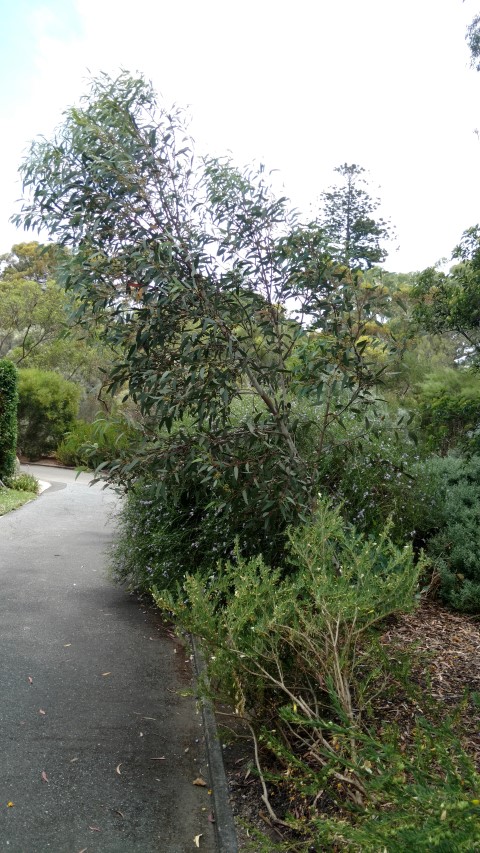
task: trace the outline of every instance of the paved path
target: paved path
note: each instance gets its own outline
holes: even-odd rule
[[[0,853],[184,853],[197,850],[195,835],[204,853],[216,851],[208,788],[193,786],[193,780],[202,775],[208,780],[201,721],[192,695],[185,695],[192,688],[190,663],[182,646],[169,635],[156,614],[110,582],[105,571],[105,552],[112,538],[115,497],[99,486],[89,487],[84,480],[64,484],[65,473],[54,469],[36,469],[36,475],[54,483],[39,499],[0,519]]]

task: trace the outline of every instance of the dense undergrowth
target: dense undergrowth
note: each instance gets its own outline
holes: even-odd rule
[[[283,843],[255,835],[251,851],[364,850],[473,851],[480,848],[480,779],[462,743],[460,715],[447,719],[423,692],[416,697],[431,710],[419,715],[406,745],[393,724],[382,721],[372,709],[373,699],[400,690],[412,693],[408,660],[397,666],[398,652],[383,649],[377,640],[385,618],[416,607],[421,596],[433,589],[447,603],[466,612],[478,612],[477,551],[480,460],[477,456],[437,456],[423,452],[404,430],[395,435],[384,412],[382,423],[345,458],[345,447],[332,436],[330,453],[319,475],[315,515],[307,524],[286,525],[279,535],[273,563],[260,553],[264,535],[263,520],[249,518],[250,549],[244,547],[242,514],[220,515],[210,492],[179,484],[166,496],[151,483],[139,481],[125,502],[112,562],[116,576],[132,588],[153,594],[160,608],[173,613],[179,625],[201,637],[209,656],[209,690],[235,708],[255,738],[264,784],[287,791],[293,809],[280,817],[291,830]],[[352,435],[359,425],[352,419]]]

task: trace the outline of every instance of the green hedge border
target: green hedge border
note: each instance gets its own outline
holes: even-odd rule
[[[0,360],[0,479],[11,477],[15,471],[17,436],[18,377],[16,368],[12,362],[5,360]]]

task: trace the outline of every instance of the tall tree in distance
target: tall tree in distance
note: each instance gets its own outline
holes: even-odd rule
[[[471,66],[480,72],[480,15],[476,15],[467,29],[466,40],[470,51],[471,59]]]
[[[321,206],[320,223],[328,236],[337,259],[351,268],[368,269],[383,262],[387,256],[387,252],[382,243],[391,237],[391,227],[383,218],[373,218],[380,204],[380,200],[372,198],[367,189],[368,184],[364,177],[365,171],[360,165],[345,163],[334,170],[343,178],[340,185],[332,187],[321,195]]]

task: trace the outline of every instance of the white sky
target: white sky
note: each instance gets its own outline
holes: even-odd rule
[[[279,172],[287,194],[300,209],[314,207],[320,192],[335,182],[334,167],[344,162],[356,162],[370,171],[373,194],[383,198],[383,212],[396,227],[398,251],[392,246],[386,267],[399,271],[420,269],[450,254],[464,229],[480,220],[480,143],[475,133],[479,118],[480,74],[470,70],[465,28],[479,9],[472,0],[298,0],[294,3],[281,0],[136,0],[128,4],[105,0],[0,0],[0,114],[2,118],[2,150],[0,160],[0,254],[20,240],[36,238],[17,231],[8,222],[20,193],[16,170],[29,140],[39,134],[50,134],[66,106],[75,103],[86,88],[86,79],[100,70],[116,73],[120,68],[144,72],[167,102],[188,106],[192,117],[191,131],[201,152],[215,154],[230,152],[240,166],[257,159]]]

